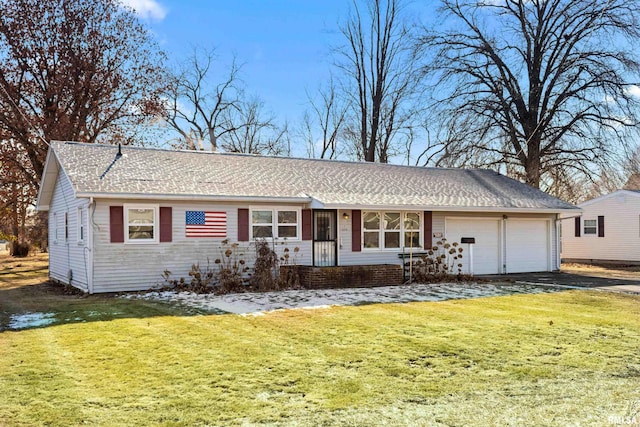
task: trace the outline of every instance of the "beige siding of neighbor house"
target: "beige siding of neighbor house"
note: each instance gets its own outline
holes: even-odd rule
[[[60,170],[55,186],[48,215],[49,221],[49,277],[59,282],[73,285],[83,290],[88,291],[90,264],[88,241],[88,209],[89,199],[75,198],[69,180],[64,171]],[[79,209],[82,209],[84,228],[84,239],[79,239],[78,216]],[[67,217],[67,235],[65,239],[65,213]]]
[[[109,199],[97,199],[93,218],[94,248],[94,292],[114,292],[147,289],[165,284],[161,274],[166,270],[170,271],[172,279],[189,278],[188,274],[192,265],[197,263],[203,268],[209,263],[213,268],[215,259],[223,256],[223,238],[186,238],[185,215],[187,210],[202,211],[223,211],[227,213],[227,238],[231,244],[238,242],[238,208],[249,208],[254,205],[246,205],[199,202],[130,200],[125,203],[121,200]],[[172,241],[140,244],[132,243],[110,243],[110,206],[123,206],[127,204],[136,205],[152,205],[172,208]],[[300,247],[295,259],[296,264],[311,264],[311,241],[299,241],[278,242],[275,246],[277,252],[282,255],[285,247],[289,248],[292,258],[294,247]],[[237,253],[242,253],[247,264],[252,265],[255,258],[255,246],[247,242],[239,242]],[[260,207],[275,206],[261,203]],[[292,206],[298,208],[302,206]]]
[[[626,192],[617,192],[599,199],[579,206],[583,209],[581,221],[581,236],[575,238],[574,219],[567,219],[562,221],[562,260],[599,261],[623,261],[640,262],[640,195]],[[597,233],[593,235],[584,235],[584,220],[597,220],[598,216],[604,216],[604,237],[598,237]]]

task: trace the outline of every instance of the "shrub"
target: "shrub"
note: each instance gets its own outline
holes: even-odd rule
[[[193,263],[191,269],[188,274],[191,279],[187,282],[184,277],[177,279],[171,279],[171,271],[165,270],[162,275],[165,281],[165,287],[170,287],[170,288],[182,291],[190,291],[198,293],[208,293],[213,291],[215,283],[214,276],[214,271],[211,266],[208,258],[207,264],[203,271],[199,263]]]
[[[279,289],[279,285],[277,277],[278,258],[277,255],[266,240],[262,239],[263,240],[256,240],[255,244],[256,256],[253,273],[250,279],[250,284],[255,290],[262,291],[276,290]]]
[[[255,241],[256,257],[252,274],[248,273],[250,269],[247,265],[242,251],[238,243],[230,244],[228,240],[223,240],[220,249],[220,256],[214,260],[213,267],[210,263],[208,258],[206,267],[201,267],[199,263],[193,263],[187,281],[183,276],[179,279],[172,279],[172,272],[166,269],[161,276],[164,280],[164,287],[182,291],[190,291],[198,293],[207,293],[214,292],[222,294],[235,292],[254,291],[268,291],[299,287],[300,281],[297,269],[290,269],[280,278],[280,265],[296,265],[299,248],[295,247],[292,252],[287,246],[283,250],[283,255],[279,258],[273,248],[264,240]]]
[[[297,268],[290,268],[285,270],[285,274],[279,274],[278,277],[279,283],[280,288],[284,288],[291,289],[300,288],[300,278],[299,273]],[[297,266],[297,257],[299,253],[300,247],[294,247],[292,256],[288,247],[284,247],[283,255],[280,259],[280,266]]]
[[[458,242],[449,243],[443,238],[424,255],[419,256],[413,261],[412,268],[412,282],[430,283],[449,280],[463,280],[462,269],[463,265],[461,262],[463,249]]]
[[[219,287],[218,292],[223,293],[227,293],[241,291],[246,285],[245,273],[249,270],[243,257],[244,254],[239,252],[239,243],[229,244],[229,240],[225,239],[220,250],[221,256],[214,261],[218,268],[215,277]]]

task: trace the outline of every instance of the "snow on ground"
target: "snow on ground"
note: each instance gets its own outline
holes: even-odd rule
[[[33,313],[28,313],[12,315],[9,322],[8,328],[14,330],[39,327],[48,325],[53,323],[56,321],[54,313],[46,313],[37,312]]]
[[[207,311],[241,314],[258,314],[274,310],[322,308],[345,305],[360,305],[374,303],[399,303],[425,301],[436,301],[496,296],[524,293],[556,292],[560,289],[555,288],[522,284],[448,283],[440,284],[417,284],[369,288],[302,290],[290,290],[274,292],[228,294],[224,295],[204,294],[197,294],[189,292],[157,291],[140,294],[127,294],[122,298],[155,300],[179,303],[185,306]]]

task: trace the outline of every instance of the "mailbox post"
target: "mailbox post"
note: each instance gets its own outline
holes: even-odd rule
[[[469,267],[469,274],[473,276],[474,275],[473,268],[473,246],[475,243],[475,238],[473,237],[461,237],[461,239],[460,243],[462,244],[466,244],[468,245]]]

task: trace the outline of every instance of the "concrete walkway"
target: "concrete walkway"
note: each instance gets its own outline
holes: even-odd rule
[[[543,272],[539,273],[518,273],[502,275],[494,275],[478,276],[479,278],[495,282],[504,282],[506,281],[514,283],[537,284],[563,286],[574,288],[589,288],[609,291],[622,292],[634,294],[640,294],[640,278],[637,280],[629,280],[610,278],[605,278],[558,272]]]

